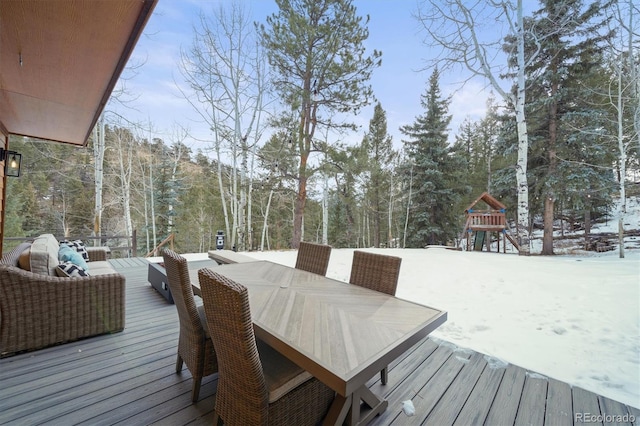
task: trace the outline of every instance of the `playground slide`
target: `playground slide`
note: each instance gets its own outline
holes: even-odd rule
[[[486,232],[484,231],[476,231],[475,234],[474,247],[474,251],[482,251],[486,236]]]

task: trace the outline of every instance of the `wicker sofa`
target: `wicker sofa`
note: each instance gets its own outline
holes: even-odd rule
[[[0,358],[24,351],[34,350],[91,336],[122,331],[125,325],[125,277],[114,270],[107,261],[105,251],[88,249],[90,277],[64,277],[54,276],[55,272],[48,274],[25,270],[20,266],[26,250],[31,250],[33,245],[37,244],[42,235],[32,243],[23,243],[5,255],[0,260]],[[49,234],[44,236],[51,247],[53,236]],[[48,269],[50,273],[56,269],[53,264]]]

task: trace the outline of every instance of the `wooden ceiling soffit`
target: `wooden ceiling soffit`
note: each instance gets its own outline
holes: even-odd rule
[[[62,0],[50,1],[28,0],[1,0],[0,5],[0,122],[11,134],[79,145],[85,145],[117,82],[158,0]]]

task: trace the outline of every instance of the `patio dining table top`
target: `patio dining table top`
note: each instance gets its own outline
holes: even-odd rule
[[[447,312],[316,274],[266,261],[257,261],[217,266],[214,271],[247,287],[255,334],[260,338],[333,389],[342,397],[349,398],[389,363],[446,321]],[[195,295],[200,293],[196,269],[192,268],[189,272]]]

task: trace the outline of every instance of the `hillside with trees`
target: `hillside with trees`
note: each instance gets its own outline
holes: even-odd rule
[[[188,101],[213,131],[207,148],[194,151],[185,143],[189,132],[178,124],[170,136],[154,133],[152,123],[132,123],[107,112],[84,149],[19,138],[10,140],[11,148],[22,153],[22,176],[7,180],[5,237],[33,237],[45,232],[63,236],[100,235],[129,235],[136,229],[139,255],[144,255],[172,234],[177,252],[204,252],[215,247],[215,232],[224,231],[228,247],[240,250],[294,249],[301,240],[326,243],[336,247],[423,247],[427,245],[458,245],[464,225],[464,209],[481,193],[487,191],[507,207],[508,218],[527,254],[532,229],[544,229],[543,254],[554,254],[554,231],[561,221],[589,233],[591,223],[616,206],[623,212],[628,195],[638,195],[640,176],[640,53],[638,37],[638,7],[631,1],[542,1],[530,16],[522,16],[522,1],[494,2],[481,10],[467,9],[463,0],[429,0],[420,3],[419,21],[429,28],[426,44],[449,47],[431,66],[413,122],[401,128],[402,140],[394,142],[387,127],[387,113],[367,82],[385,53],[366,50],[367,24],[350,0],[276,0],[279,10],[262,25],[254,25],[239,3],[204,15],[194,27],[193,45],[183,50],[180,70],[185,82],[197,95]],[[492,80],[485,118],[475,121],[467,118],[458,129],[450,129],[449,99],[441,93],[440,76],[455,65]],[[507,38],[473,43],[477,18],[490,15],[511,24]],[[352,120],[362,106],[375,105],[368,128],[358,131]],[[502,68],[488,61],[492,48],[506,59]],[[454,22],[464,39],[446,40]],[[621,217],[620,236],[626,231]]]

